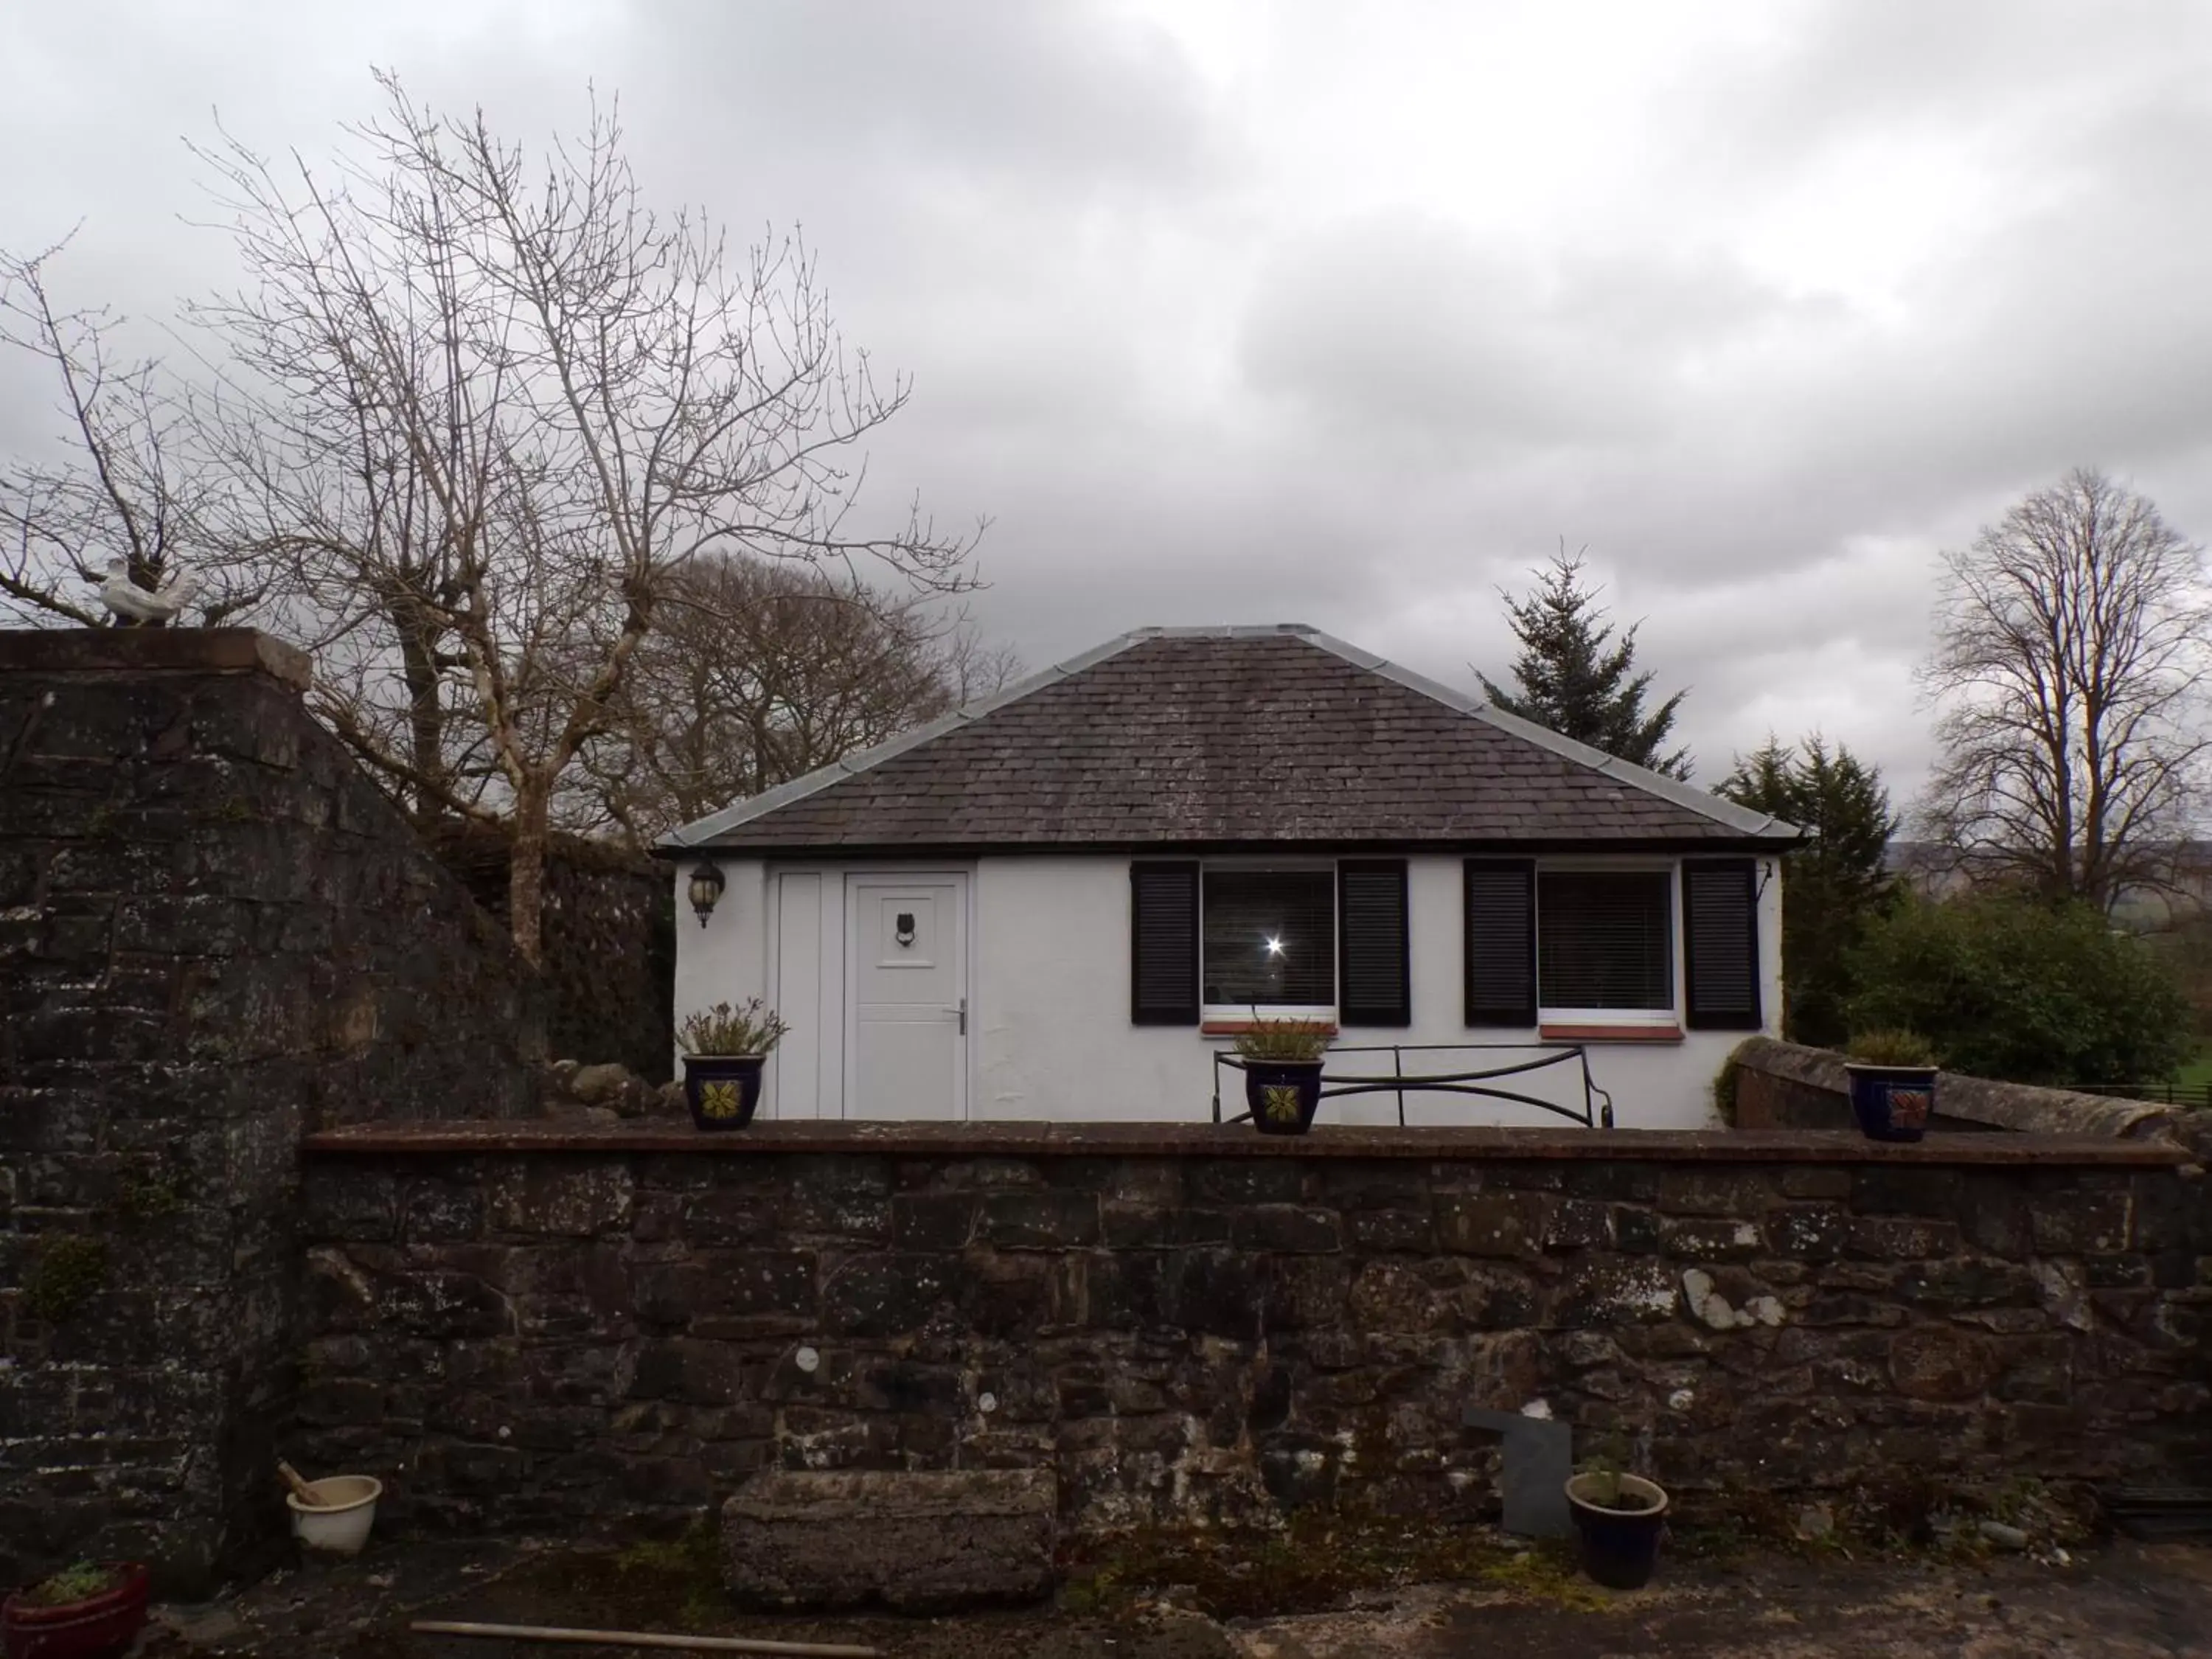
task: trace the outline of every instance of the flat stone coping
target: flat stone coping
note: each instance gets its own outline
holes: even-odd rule
[[[1946,1071],[1939,1073],[1936,1109],[1939,1115],[2008,1131],[2049,1136],[2137,1138],[2171,1135],[2185,1129],[2188,1109],[2120,1097],[2091,1096],[2065,1090],[2002,1082]],[[1749,1039],[1735,1050],[1731,1060],[1738,1066],[1790,1080],[1847,1100],[1850,1086],[1845,1056],[1834,1052],[1759,1037]]]
[[[250,628],[205,629],[172,626],[159,628],[0,629],[0,671],[39,673],[137,672],[262,673],[296,690],[305,690],[313,681],[313,662],[307,653]]]
[[[743,1131],[702,1133],[681,1121],[582,1123],[536,1120],[363,1122],[305,1136],[303,1149],[314,1155],[400,1155],[632,1153],[718,1157],[838,1153],[941,1157],[1073,1158],[1164,1157],[1419,1159],[1455,1161],[1614,1161],[1708,1164],[1826,1164],[2159,1168],[2188,1164],[2191,1154],[2172,1142],[1976,1133],[1936,1133],[1917,1144],[1875,1143],[1855,1133],[1812,1131],[1659,1131],[1492,1127],[1319,1127],[1305,1136],[1263,1135],[1247,1126],[1172,1123],[763,1121]]]

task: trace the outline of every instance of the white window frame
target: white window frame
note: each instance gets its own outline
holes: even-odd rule
[[[1683,939],[1680,859],[1621,855],[1540,858],[1536,860],[1536,878],[1532,894],[1539,1026],[1606,1026],[1680,1030],[1683,1025],[1685,958]],[[1546,872],[1562,873],[1611,872],[1665,873],[1668,879],[1671,1006],[1663,1008],[1589,1008],[1553,1007],[1541,1003],[1544,937],[1541,881]]]
[[[1338,861],[1335,858],[1282,858],[1250,856],[1200,860],[1198,926],[1201,997],[1205,982],[1206,898],[1207,873],[1213,872],[1259,874],[1326,872],[1330,878],[1329,962],[1333,1000],[1328,1005],[1262,1005],[1255,1017],[1260,1020],[1295,1020],[1340,1024],[1341,947]],[[1252,1004],[1217,1004],[1200,1001],[1200,1027],[1253,1024],[1255,1015]]]

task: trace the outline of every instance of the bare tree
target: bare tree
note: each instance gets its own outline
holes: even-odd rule
[[[635,844],[647,844],[666,830],[898,735],[964,702],[1000,690],[1018,669],[1010,651],[984,647],[968,622],[921,597],[836,582],[825,572],[738,556],[695,559],[665,595],[662,625],[638,647],[622,691],[610,702],[606,735],[586,745],[568,811],[574,828],[614,827]]]
[[[626,683],[695,558],[720,551],[854,573],[870,560],[920,592],[966,587],[973,536],[943,537],[912,510],[875,532],[849,524],[860,475],[844,459],[906,402],[907,384],[875,385],[864,355],[847,359],[805,246],[787,240],[732,259],[719,230],[690,213],[659,217],[644,205],[611,112],[535,159],[495,137],[482,115],[450,120],[421,107],[386,74],[385,109],[325,171],[294,155],[280,167],[229,141],[203,151],[248,268],[239,293],[195,310],[228,351],[224,451],[256,495],[325,665],[318,706],[334,728],[417,806],[500,822],[513,836],[509,915],[518,948],[538,959],[544,844],[555,799],[586,745],[605,736]]]
[[[1972,871],[2014,881],[2054,898],[2081,898],[2107,910],[2127,887],[2162,884],[2201,787],[2208,745],[2197,688],[2206,665],[2207,602],[2199,550],[2166,523],[2152,503],[2092,470],[2076,470],[2054,487],[2028,495],[1965,550],[1946,553],[1933,653],[1920,672],[1923,689],[1942,710],[1936,731],[1942,752],[1921,805],[1927,828]]]
[[[136,586],[152,591],[188,562],[201,597],[199,619],[210,624],[236,619],[259,602],[266,591],[265,572],[227,541],[221,528],[226,507],[219,479],[203,464],[190,411],[155,359],[116,360],[110,339],[123,320],[104,310],[58,309],[48,281],[48,264],[68,246],[65,240],[28,257],[0,254],[0,342],[38,358],[57,389],[64,459],[52,464],[19,463],[0,472],[0,612],[21,619],[103,626],[112,620],[94,591],[116,561]]]

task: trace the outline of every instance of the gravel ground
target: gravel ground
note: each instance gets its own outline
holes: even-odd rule
[[[2212,1654],[2212,1547],[2117,1543],[2057,1565],[2014,1554],[1968,1562],[1919,1558],[1857,1563],[1838,1555],[1761,1554],[1726,1564],[1669,1560],[1652,1588],[1625,1595],[1598,1590],[1528,1559],[1531,1571],[1492,1572],[1474,1583],[1424,1584],[1357,1593],[1347,1607],[1278,1616],[1215,1617],[1135,1597],[1110,1613],[1048,1609],[942,1618],[761,1618],[732,1614],[671,1555],[643,1567],[603,1553],[493,1547],[385,1547],[350,1566],[288,1571],[210,1607],[164,1610],[143,1659],[321,1655],[326,1659],[538,1659],[638,1651],[417,1636],[404,1628],[416,1617],[695,1631],[787,1640],[872,1644],[888,1659],[1799,1659],[1805,1656],[1905,1659],[2126,1659]]]

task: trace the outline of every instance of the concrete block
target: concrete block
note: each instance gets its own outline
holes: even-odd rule
[[[871,1471],[766,1472],[755,1476],[723,1506],[722,1536],[726,1588],[739,1601],[755,1605],[814,1607],[880,1604],[902,1611],[922,1611],[988,1602],[1035,1600],[1050,1591],[1057,1504],[1056,1480],[1049,1469],[935,1472]]]
[[[1517,1535],[1551,1538],[1568,1536],[1572,1528],[1565,1487],[1572,1473],[1571,1431],[1570,1425],[1518,1413],[1469,1407],[1462,1417],[1464,1426],[1501,1435],[1504,1443],[1501,1478],[1504,1529]]]

